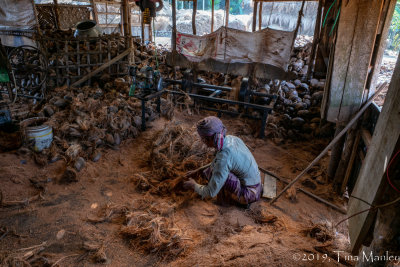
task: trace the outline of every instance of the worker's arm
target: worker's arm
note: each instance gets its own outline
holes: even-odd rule
[[[225,151],[220,151],[217,155],[212,165],[213,169],[213,173],[207,185],[200,185],[196,183],[194,186],[194,190],[200,195],[204,198],[207,197],[215,197],[219,192],[225,183],[227,179],[228,175],[230,171],[230,165],[231,165],[228,153]]]

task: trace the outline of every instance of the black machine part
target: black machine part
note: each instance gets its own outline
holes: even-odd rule
[[[153,2],[152,0],[138,0],[135,4],[139,6],[141,11],[143,12],[148,8],[150,13],[150,17],[156,17],[156,12],[160,11],[163,7],[163,3],[162,0],[157,0]],[[158,2],[159,3],[157,7],[156,6],[156,2]]]

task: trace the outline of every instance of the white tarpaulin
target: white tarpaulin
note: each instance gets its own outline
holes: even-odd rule
[[[0,0],[0,30],[14,30],[29,29],[36,24],[35,16],[31,0]]]
[[[256,32],[250,32],[223,27],[210,34],[202,36],[197,36],[178,32],[176,40],[177,52],[185,57],[192,62],[201,62],[211,59],[223,63],[233,64],[234,63],[258,63],[276,67],[286,71],[290,57],[292,44],[293,40],[294,32],[281,31],[267,28]]]

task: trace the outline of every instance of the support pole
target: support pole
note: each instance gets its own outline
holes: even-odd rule
[[[309,66],[307,74],[307,80],[311,79],[311,76],[313,72],[314,62],[315,60],[316,50],[319,43],[320,34],[321,18],[323,2],[323,0],[319,0],[317,15],[314,32],[314,36],[313,41],[312,48],[308,64],[309,64]]]
[[[173,23],[172,32],[172,52],[176,52],[176,0],[172,0],[172,25]]]
[[[294,47],[295,40],[297,36],[299,28],[301,24],[301,20],[303,16],[303,12],[305,3],[305,0],[303,0],[301,7],[299,11],[298,19],[297,22],[296,27],[294,33],[291,49],[292,51],[293,49],[293,45]]]
[[[229,14],[230,4],[230,0],[225,0],[225,8],[226,12],[225,21],[225,27],[228,27],[229,23]]]
[[[257,10],[258,2],[256,1],[254,1],[253,14],[252,30],[252,32],[255,32],[256,28],[257,16]]]
[[[214,30],[214,18],[215,4],[215,0],[211,0],[212,9],[211,10],[211,32],[215,31]]]
[[[55,13],[57,26],[56,27],[57,29],[61,29],[60,26],[59,10],[58,9],[58,0],[53,0],[54,5],[55,9]]]
[[[131,30],[129,18],[130,9],[129,2],[128,0],[123,0],[122,5],[123,30],[124,36],[130,36],[131,34]]]
[[[259,30],[261,30],[262,24],[262,14],[263,2],[260,2],[259,11],[259,21],[258,19]]]
[[[285,192],[295,183],[323,157],[329,150],[333,145],[337,143],[340,138],[347,132],[360,117],[372,102],[386,86],[386,82],[379,87],[377,91],[364,105],[354,116],[346,126],[328,145],[306,168],[294,179],[273,199],[272,199],[270,203],[271,205],[278,200],[281,195]]]
[[[330,159],[328,168],[327,173],[328,180],[331,181],[334,179],[337,168],[338,168],[345,140],[345,136],[341,137],[332,148],[331,151]],[[344,129],[344,125],[337,123],[336,122],[335,138]]]
[[[98,17],[97,8],[95,3],[94,0],[90,0],[90,3],[92,7],[93,17],[96,23],[99,24]]]
[[[197,0],[193,0],[193,7],[192,22],[192,27],[193,35],[196,35],[196,21],[197,5]]]
[[[353,129],[350,129],[347,135],[344,147],[339,164],[334,177],[333,184],[333,189],[338,193],[340,193],[341,188],[349,163],[352,152],[352,150],[357,134],[357,130]]]

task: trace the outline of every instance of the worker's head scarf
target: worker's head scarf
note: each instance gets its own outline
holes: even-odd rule
[[[226,133],[226,129],[221,120],[218,118],[214,116],[210,116],[200,120],[197,124],[197,130],[198,134],[202,137],[208,137],[213,136],[214,140],[214,146],[218,151],[222,149],[225,135]]]

